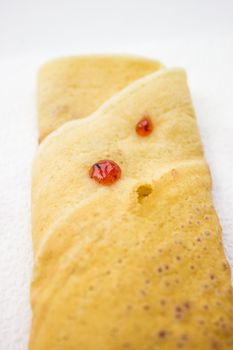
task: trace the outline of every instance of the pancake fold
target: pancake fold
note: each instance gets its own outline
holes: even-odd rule
[[[69,121],[45,138],[39,147],[33,168],[32,193],[32,222],[35,262],[31,293],[33,316],[29,349],[34,350],[128,350],[229,350],[233,349],[233,299],[230,268],[225,257],[221,235],[221,227],[212,201],[210,172],[206,163],[184,69],[161,69],[133,82],[113,96],[89,116],[79,120]],[[91,165],[102,159],[111,159],[121,167],[122,177],[111,186],[102,186],[88,176]],[[153,124],[153,132],[147,137],[140,137],[135,131],[135,126],[144,115],[149,116]]]

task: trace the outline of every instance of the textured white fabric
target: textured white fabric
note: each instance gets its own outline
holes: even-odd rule
[[[15,59],[0,60],[0,198],[0,350],[26,350],[28,338],[30,321],[29,286],[32,263],[30,222],[30,177],[32,160],[36,150],[37,138],[35,103],[35,82],[38,66],[49,57],[27,57]],[[233,53],[227,40],[210,44],[208,40],[189,42],[157,42],[156,47],[146,44],[139,49],[132,47],[130,51],[160,59],[169,66],[182,66],[188,71],[189,82],[207,158],[213,175],[214,193],[215,204],[220,217],[223,228],[223,236],[226,251],[233,267],[233,122],[232,107],[233,73],[232,69]],[[53,56],[59,55],[61,51],[53,52]]]

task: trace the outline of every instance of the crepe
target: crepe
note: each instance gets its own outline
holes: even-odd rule
[[[173,350],[177,349],[198,350],[229,350],[233,348],[233,298],[229,266],[224,254],[219,221],[212,202],[210,173],[206,163],[184,71],[180,69],[163,69],[133,83],[113,97],[89,117],[67,123],[47,137],[40,146],[33,168],[32,199],[32,220],[35,263],[31,294],[33,317],[30,341],[30,350]],[[90,167],[101,159],[111,159],[119,165],[122,171],[121,178],[110,186],[104,186],[91,179],[88,174]],[[149,117],[155,127],[148,137],[141,137],[135,131],[135,125],[145,116]]]
[[[141,58],[126,56],[114,56],[91,56],[71,57],[59,59],[47,63],[40,69],[38,77],[38,112],[39,134],[39,143],[51,132],[67,121],[85,117],[96,110],[99,106],[114,94],[136,79],[160,69],[163,66],[157,61]]]

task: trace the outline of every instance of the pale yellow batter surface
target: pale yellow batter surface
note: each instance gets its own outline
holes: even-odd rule
[[[35,256],[35,266],[31,292],[33,313],[30,350],[231,350],[233,346],[233,299],[229,268],[224,254],[221,236],[221,228],[211,199],[211,179],[205,160],[184,71],[177,69],[164,69],[136,82],[115,96],[89,117],[68,123],[47,137],[40,147],[33,169],[32,206],[33,239]],[[123,177],[112,186],[104,187],[89,178],[88,171],[91,165],[101,159],[111,159],[120,165]],[[135,125],[145,114],[150,116],[154,126],[152,135],[142,138],[135,133]]]
[[[38,77],[38,112],[39,134],[39,141],[41,141],[51,132],[56,129],[67,121],[85,117],[96,110],[99,106],[114,94],[135,80],[140,78],[145,75],[161,69],[162,65],[157,61],[141,58],[125,56],[80,56],[78,57],[71,57],[54,60],[46,64],[40,69]]]

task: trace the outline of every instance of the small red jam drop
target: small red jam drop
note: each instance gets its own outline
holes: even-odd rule
[[[121,178],[121,168],[114,161],[110,160],[101,160],[94,164],[93,164],[89,171],[89,176],[97,182],[103,185],[107,186],[112,184]]]
[[[153,130],[153,125],[151,120],[150,117],[145,116],[137,123],[136,127],[136,131],[138,135],[144,137],[150,135]]]

